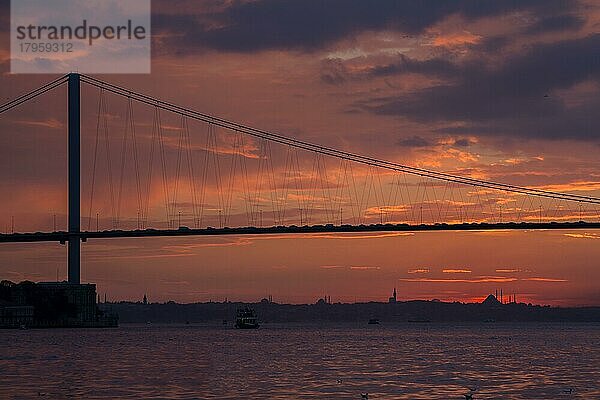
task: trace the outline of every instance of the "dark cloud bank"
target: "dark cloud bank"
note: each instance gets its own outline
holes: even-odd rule
[[[417,34],[454,13],[469,19],[494,16],[517,11],[531,11],[538,15],[562,15],[570,12],[576,5],[576,1],[552,0],[380,0],[375,2],[364,0],[338,0],[318,1],[296,0],[261,0],[257,1],[234,1],[228,6],[209,15],[173,14],[157,13],[153,15],[153,31],[173,35],[171,41],[174,48],[184,48],[188,51],[197,51],[201,49],[211,49],[240,52],[250,52],[273,49],[286,50],[312,50],[321,48],[339,40],[361,32],[388,29],[410,34]],[[544,24],[554,30],[561,21],[545,21],[538,29],[544,29]]]
[[[408,62],[402,61],[395,65],[372,70],[378,74],[391,71],[398,73],[419,71],[427,75],[452,76],[452,83],[434,86],[414,92],[366,100],[359,105],[362,109],[376,114],[401,116],[413,120],[424,122],[437,122],[442,121],[465,122],[465,127],[448,129],[452,133],[460,132],[514,134],[526,137],[584,139],[597,140],[600,136],[600,118],[595,110],[600,104],[600,95],[581,105],[570,107],[556,94],[557,90],[568,89],[577,84],[591,81],[600,82],[600,33],[582,38],[532,46],[524,53],[511,56],[500,65],[491,66],[479,63],[469,63],[461,66],[449,65],[444,61]]]
[[[479,61],[456,65],[451,59],[442,57],[426,60],[415,60],[400,55],[398,62],[373,67],[359,79],[374,79],[410,73],[417,73],[444,80],[448,83],[409,93],[400,93],[395,96],[365,99],[353,105],[352,109],[379,115],[396,116],[422,122],[452,122],[453,128],[442,129],[443,133],[464,134],[498,134],[529,138],[572,139],[597,141],[600,137],[600,113],[595,112],[600,104],[600,93],[585,104],[569,108],[555,92],[589,80],[598,81],[600,68],[600,35],[591,35],[580,39],[533,45],[509,57],[499,65],[487,65],[483,56]],[[582,6],[578,1],[550,0],[497,0],[412,1],[379,0],[375,3],[363,0],[308,1],[304,0],[259,0],[224,3],[213,12],[199,16],[190,14],[167,15],[158,13],[153,16],[153,30],[165,34],[164,47],[182,55],[211,50],[245,53],[276,49],[280,50],[313,51],[333,46],[335,42],[366,31],[391,30],[414,36],[452,15],[459,14],[468,20],[497,16],[514,12],[527,12],[535,19],[518,34],[530,36],[546,32],[577,31],[583,27]],[[351,78],[341,60],[328,60],[323,63],[322,82],[333,85],[343,85]],[[515,38],[498,36],[485,38],[470,50],[484,54],[497,51]]]

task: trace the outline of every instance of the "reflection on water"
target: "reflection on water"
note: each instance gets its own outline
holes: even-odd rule
[[[369,393],[369,399],[464,399],[469,387],[476,388],[473,399],[509,399],[600,398],[600,325],[506,324],[439,325],[433,324],[354,326],[347,325],[299,326],[265,324],[261,329],[240,331],[220,326],[127,326],[116,329],[96,330],[0,330],[0,398],[16,399],[38,397],[52,398],[241,399],[361,399],[360,393]]]

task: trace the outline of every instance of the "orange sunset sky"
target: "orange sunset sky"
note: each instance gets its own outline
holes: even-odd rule
[[[207,113],[307,141],[417,167],[522,186],[600,197],[600,7],[593,1],[522,0],[518,1],[391,1],[332,0],[328,2],[296,0],[152,1],[152,73],[148,75],[104,75],[97,78]],[[400,299],[478,301],[498,288],[524,302],[560,305],[600,305],[600,231],[443,232],[248,236],[91,240],[82,246],[82,281],[95,283],[111,299],[140,299],[146,292],[151,301],[258,300],[272,294],[275,301],[301,303],[329,294],[333,301],[385,301],[395,286]],[[181,142],[182,120],[177,115],[161,114],[167,170],[149,156],[155,132],[154,109],[134,104],[139,179],[129,146],[124,165],[120,145],[127,125],[128,102],[84,84],[82,92],[82,228],[101,229],[113,228],[117,208],[120,228],[137,228],[140,212],[147,226],[164,228],[181,214],[182,225],[195,226],[201,208],[204,226],[260,224],[298,223],[314,223],[439,222],[519,220],[600,220],[600,209],[448,185],[354,165],[352,185],[345,163],[264,143],[188,120],[190,142]],[[66,228],[66,91],[64,87],[0,116],[0,229],[26,232],[52,230],[55,216],[58,230]],[[40,281],[66,277],[66,247],[54,244],[1,244],[0,249],[0,279]],[[0,0],[0,104],[55,78],[49,75],[10,75],[9,0]],[[194,160],[196,175],[192,178],[185,166],[187,154]],[[175,173],[179,155],[185,160],[180,175]],[[244,160],[247,176],[234,166]],[[97,155],[96,175],[92,176],[93,155]],[[192,190],[202,191],[202,199],[193,198]],[[122,182],[121,196],[112,192]]]

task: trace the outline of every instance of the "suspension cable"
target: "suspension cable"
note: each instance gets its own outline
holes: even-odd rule
[[[149,105],[153,105],[174,113],[186,116],[190,118],[256,137],[284,144],[290,144],[295,147],[339,158],[345,158],[351,161],[399,172],[406,172],[413,175],[491,189],[517,193],[534,195],[540,197],[564,199],[571,201],[579,201],[596,204],[600,204],[600,198],[595,197],[555,192],[532,188],[521,187],[513,185],[465,177],[403,165],[326,147],[277,134],[205,114],[164,101],[111,84],[85,75],[81,75],[83,81],[94,86],[103,88],[121,96],[129,96],[135,100]]]
[[[68,75],[64,75],[32,91],[22,95],[4,104],[0,105],[0,114],[20,105],[41,95],[65,83],[67,80]]]

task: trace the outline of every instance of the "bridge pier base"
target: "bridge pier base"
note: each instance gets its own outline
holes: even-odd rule
[[[68,283],[80,284],[80,170],[80,76],[76,73],[70,73],[68,79],[68,231],[69,235],[68,244]]]

